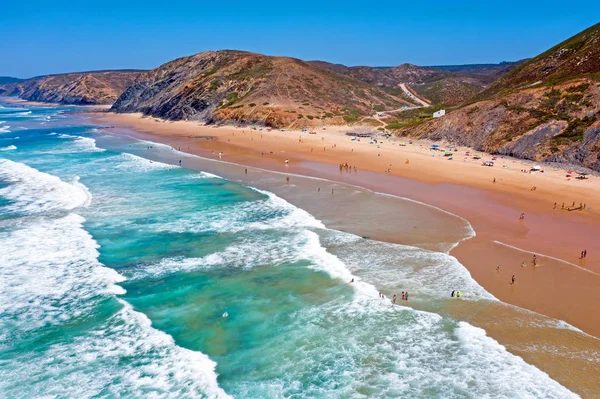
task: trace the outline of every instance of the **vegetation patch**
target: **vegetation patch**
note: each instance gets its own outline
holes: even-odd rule
[[[593,114],[595,115],[585,117],[580,119],[576,118],[570,121],[566,129],[559,135],[555,137],[555,139],[566,138],[573,142],[582,141],[584,137],[584,132],[595,122],[597,118],[597,114]]]
[[[223,108],[227,108],[231,106],[236,102],[238,101],[238,93],[235,91],[227,94],[226,97],[227,102],[226,104],[221,107]]]
[[[590,84],[588,83],[582,83],[582,84],[575,86],[569,87],[571,88],[566,89],[567,92],[574,93],[582,93],[586,91],[590,86]]]
[[[211,80],[208,90],[211,91],[216,91],[220,84],[220,82],[218,79],[215,79]]]
[[[385,107],[386,108],[384,104],[378,104],[373,107],[374,111],[378,112],[382,112],[385,111]]]
[[[251,61],[239,72],[229,75],[229,78],[237,80],[257,79],[265,77],[272,69],[272,67],[269,62],[265,61]]]
[[[344,115],[343,117],[344,121],[348,123],[352,123],[358,121],[358,117],[354,115]]]

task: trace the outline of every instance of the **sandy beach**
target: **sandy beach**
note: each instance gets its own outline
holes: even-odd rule
[[[528,161],[497,157],[494,167],[481,167],[481,161],[491,160],[492,156],[465,148],[458,148],[451,161],[440,152],[430,152],[430,143],[399,139],[379,140],[377,144],[369,144],[369,139],[354,140],[344,134],[353,129],[341,127],[328,127],[311,134],[307,132],[227,127],[210,127],[191,122],[168,122],[135,114],[100,113],[94,115],[95,122],[106,126],[119,125],[131,127],[144,136],[191,153],[274,170],[320,177],[364,187],[379,192],[397,195],[436,206],[467,219],[478,235],[458,245],[452,252],[479,283],[500,300],[565,321],[596,337],[600,337],[600,320],[595,315],[595,304],[600,301],[600,246],[595,238],[600,236],[600,218],[599,214],[600,182],[593,176],[584,181],[566,177],[568,171],[555,167],[543,166],[544,172],[526,173],[534,164]],[[570,206],[586,203],[586,210],[561,210],[562,204]],[[358,169],[350,173],[344,168],[340,171],[339,165],[346,163]],[[586,259],[579,259],[582,250],[588,250]],[[533,254],[537,254],[537,267],[532,266]],[[389,241],[398,241],[391,237],[377,237]],[[514,273],[516,281],[514,285],[509,284]],[[520,213],[525,213],[525,220],[519,220]],[[476,153],[481,160],[472,159]]]

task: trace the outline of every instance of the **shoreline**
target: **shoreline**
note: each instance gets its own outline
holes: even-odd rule
[[[478,276],[465,263],[466,258],[481,259],[481,254],[457,255],[456,251],[480,236],[480,232],[471,219],[473,215],[479,224],[486,219],[472,208],[473,201],[463,205],[469,212],[466,218],[449,207],[457,195],[464,195],[463,190],[484,191],[451,183],[434,183],[415,180],[398,175],[378,172],[376,163],[369,164],[355,173],[342,173],[338,169],[339,154],[329,152],[325,162],[317,162],[305,152],[296,153],[295,132],[283,141],[266,140],[260,144],[275,142],[274,152],[262,156],[256,132],[244,132],[245,128],[216,128],[200,126],[190,122],[178,123],[144,120],[141,128],[128,120],[107,121],[105,117],[139,118],[131,115],[117,115],[81,109],[81,118],[100,125],[109,144],[112,136],[122,136],[164,144],[169,149],[180,149],[180,153],[162,150],[139,154],[148,159],[176,164],[179,157],[185,161],[183,166],[223,175],[226,179],[270,191],[314,215],[329,228],[360,235],[373,240],[407,245],[448,253],[464,266],[474,280],[499,300],[427,302],[413,299],[410,305],[413,309],[438,313],[480,328],[510,352],[522,358],[582,397],[597,397],[600,392],[594,381],[600,369],[600,340],[578,325],[567,320],[574,328],[562,322],[563,318],[552,319],[537,311],[501,298],[481,282],[490,276]],[[461,241],[462,233],[430,230],[437,225],[445,228],[451,219],[462,220],[476,232],[477,236]],[[494,207],[500,207],[500,225],[510,219],[505,203],[494,197]],[[335,188],[335,196],[316,196],[317,187]],[[393,203],[406,211],[408,216],[397,215]],[[411,231],[411,224],[396,224],[417,221],[420,230]],[[366,209],[353,209],[358,200]],[[431,214],[439,213],[436,221],[432,225]],[[563,274],[573,266],[563,264]],[[423,237],[430,234],[432,239],[423,242]],[[532,304],[531,298],[517,298]],[[434,244],[453,243],[441,248]],[[285,184],[286,176],[291,176],[291,183]],[[524,281],[522,285],[529,287],[532,283]],[[477,197],[475,203],[481,204],[481,198]],[[250,171],[245,175],[244,166]],[[504,255],[492,254],[491,258]],[[383,292],[390,297],[392,292]],[[223,157],[217,151],[224,151]]]
[[[263,168],[259,163],[253,166],[247,166],[248,174],[244,173],[245,166],[228,157],[210,157],[198,147],[197,151],[175,152],[171,156],[172,143],[151,135],[134,130],[113,127],[104,131],[110,135],[129,137],[134,140],[146,140],[157,144],[156,152],[150,148],[148,153],[139,155],[151,160],[176,164],[178,159],[183,159],[184,167],[216,174],[233,181],[272,192],[313,215],[331,229],[345,231],[378,241],[410,245],[447,253],[451,248],[440,249],[421,243],[410,242],[411,236],[396,234],[398,217],[389,214],[392,202],[404,209],[407,203],[410,210],[425,209],[429,221],[432,213],[437,213],[446,220],[464,220],[460,216],[431,204],[393,194],[381,193],[350,182],[331,179],[294,166],[279,168]],[[438,313],[483,329],[490,336],[512,353],[522,358],[583,397],[598,397],[600,389],[593,381],[600,370],[600,340],[577,327],[502,300],[454,301],[443,301],[443,309],[439,309],[440,302],[430,303],[422,302],[415,298],[410,305],[413,309]],[[353,203],[358,199],[352,195],[359,195],[361,203],[370,209],[383,207],[385,211],[365,217],[364,211],[350,211],[343,195],[349,195]],[[444,235],[437,231],[427,230],[439,239],[449,238],[453,245],[460,246],[464,233],[456,240],[457,234]],[[317,187],[325,188],[325,197],[317,197]],[[411,214],[412,219],[423,220],[420,214]],[[327,191],[335,187],[335,196],[330,196]],[[286,185],[285,176],[291,176],[291,182]],[[394,293],[382,290],[389,298]],[[314,205],[315,198],[325,202]],[[358,190],[368,195],[354,194]],[[476,283],[480,282],[471,274]],[[440,226],[448,225],[443,221]]]
[[[571,186],[570,194],[583,197],[583,190],[592,191],[585,198],[588,211],[548,213],[537,209],[544,205],[552,210],[552,200],[538,193],[566,186],[559,178],[560,170],[536,176],[503,170],[498,183],[473,181],[472,174],[481,178],[481,171],[488,175],[491,168],[477,168],[457,162],[450,165],[460,165],[466,176],[455,176],[452,182],[444,182],[443,177],[429,178],[440,169],[435,167],[431,173],[409,179],[402,173],[378,173],[376,168],[382,166],[379,153],[384,151],[366,143],[360,148],[354,147],[350,152],[352,156],[372,156],[376,161],[357,163],[359,172],[355,174],[338,173],[337,163],[343,150],[332,139],[340,143],[351,139],[337,131],[318,132],[314,138],[300,132],[254,131],[246,128],[201,126],[193,122],[168,122],[132,114],[95,113],[91,115],[94,122],[129,127],[142,136],[196,155],[229,161],[236,164],[290,174],[313,177],[354,185],[376,192],[397,196],[435,207],[467,220],[476,232],[476,236],[460,242],[450,251],[469,271],[474,279],[499,300],[566,322],[595,337],[600,337],[600,320],[595,319],[595,305],[600,298],[600,263],[596,257],[579,262],[564,249],[578,242],[591,253],[600,253],[600,248],[592,238],[600,236],[600,217],[595,211],[600,194],[600,184],[592,178],[585,181],[568,181],[587,185]],[[294,151],[296,147],[302,147],[307,139],[315,139],[312,144],[324,146],[327,157],[316,163],[308,151]],[[424,158],[430,155],[420,147],[415,151],[397,151],[395,156],[410,157],[412,163],[424,164]],[[557,244],[553,231],[568,232],[567,244]],[[524,252],[538,253],[539,267],[529,266],[530,259]],[[538,190],[522,193],[533,179],[540,186]],[[520,224],[517,219],[521,210],[526,212],[526,221]],[[511,273],[516,275],[517,283],[513,286],[509,285]],[[527,204],[528,198],[534,195],[539,197],[534,204]],[[266,158],[259,146],[271,148]],[[471,184],[456,184],[460,178]],[[496,264],[502,264],[500,273],[496,272]],[[407,147],[397,147],[388,151],[407,149]],[[349,158],[347,149],[341,155]],[[531,277],[531,270],[535,271],[535,279]],[[520,192],[523,198],[513,195]],[[445,168],[449,161],[443,160]]]

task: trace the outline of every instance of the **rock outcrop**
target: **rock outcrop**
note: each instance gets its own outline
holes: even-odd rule
[[[121,71],[100,71],[62,74],[42,76],[7,84],[0,86],[0,94],[19,97],[29,101],[50,102],[55,103],[79,105],[104,104],[112,104],[124,90],[132,84],[140,73],[140,71],[125,70]]]
[[[401,98],[385,92],[378,88],[332,71],[320,68],[300,60],[286,57],[273,57],[247,52],[226,50],[206,52],[175,60],[140,75],[134,84],[121,95],[111,109],[116,112],[137,112],[172,120],[198,120],[206,123],[235,122],[250,124],[261,124],[274,127],[299,127],[356,122],[373,112],[374,106],[380,104],[393,108],[410,105]]]
[[[476,97],[480,100],[451,111],[441,118],[425,120],[397,131],[403,136],[442,140],[462,145],[467,145],[484,151],[540,161],[562,162],[576,164],[600,171],[600,24],[597,24],[521,65],[501,77],[486,90]]]

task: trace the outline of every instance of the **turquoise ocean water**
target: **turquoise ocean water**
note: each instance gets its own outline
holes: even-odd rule
[[[157,144],[108,136],[65,108],[21,108],[5,105],[0,108],[0,395],[4,398],[343,398],[513,398],[518,397],[563,398],[575,395],[488,337],[483,330],[436,313],[421,311],[380,299],[378,292],[399,283],[411,285],[411,294],[431,303],[446,300],[448,286],[468,286],[473,300],[494,301],[460,265],[444,253],[368,240],[348,233],[327,229],[321,221],[273,194],[210,174],[143,158],[144,151]]]

